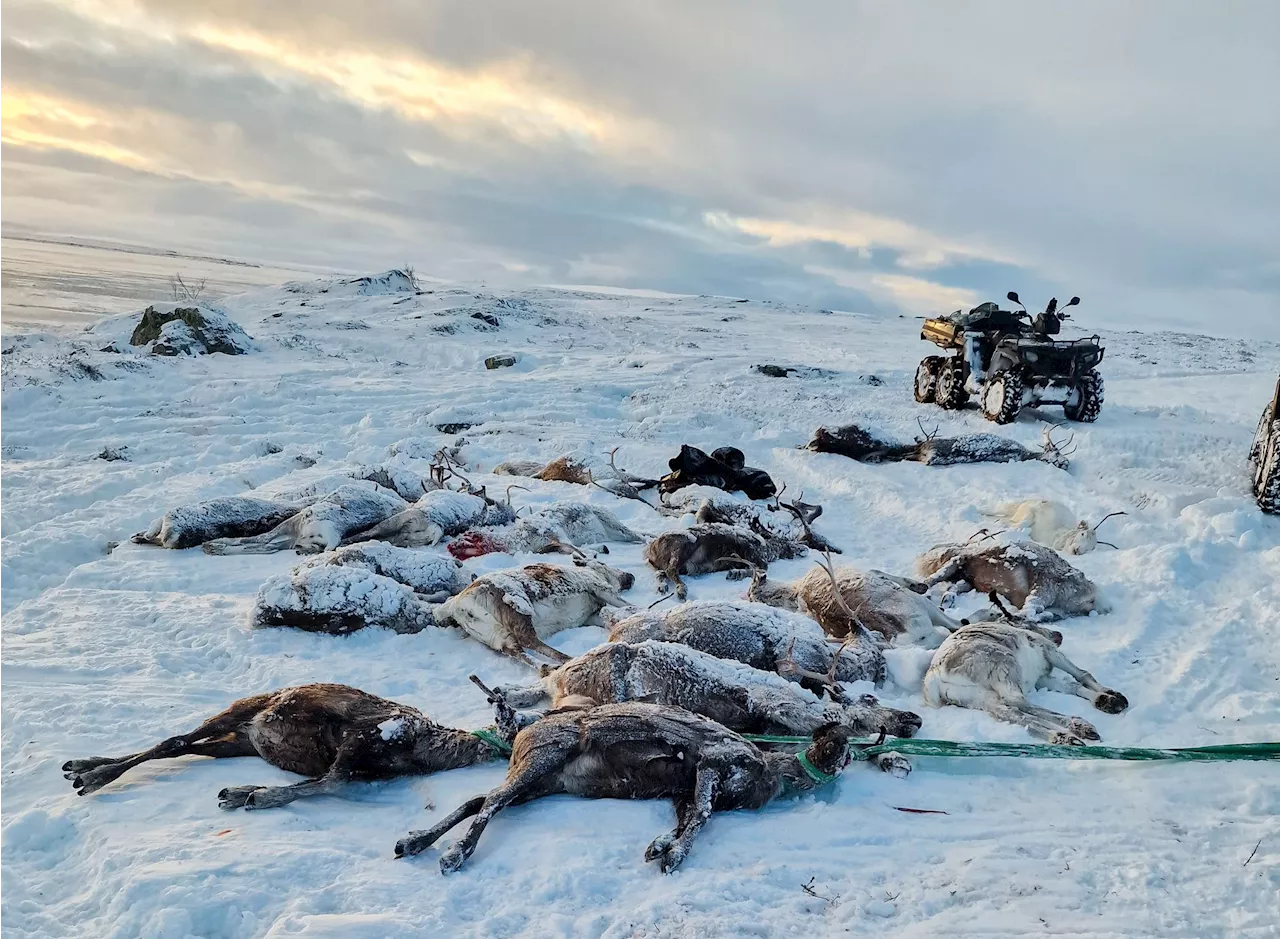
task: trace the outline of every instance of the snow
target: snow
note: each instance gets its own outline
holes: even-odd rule
[[[364,630],[345,637],[249,626],[259,588],[299,566],[296,554],[217,556],[126,543],[175,506],[243,494],[279,498],[356,467],[424,459],[455,440],[434,425],[467,421],[464,475],[498,499],[511,482],[518,507],[577,501],[607,508],[636,531],[657,532],[683,523],[594,487],[489,475],[497,462],[580,453],[655,478],[682,444],[737,447],[793,494],[826,508],[817,528],[846,550],[840,562],[902,574],[932,544],[968,539],[998,501],[1054,498],[1091,520],[1123,508],[1104,531],[1115,545],[1069,560],[1107,593],[1113,612],[1062,621],[1065,654],[1132,702],[1123,715],[1100,714],[1081,699],[1037,691],[1031,701],[1090,720],[1112,745],[1177,746],[1280,739],[1280,520],[1262,516],[1249,499],[1246,457],[1254,425],[1280,370],[1280,344],[1102,330],[1107,401],[1097,424],[1069,426],[1075,448],[1069,472],[1039,462],[965,466],[871,465],[799,449],[817,427],[855,423],[904,441],[937,424],[944,436],[993,430],[974,409],[955,414],[912,402],[911,377],[927,347],[915,319],[827,314],[777,303],[537,289],[505,294],[483,287],[425,282],[413,291],[392,276],[292,283],[217,300],[256,343],[246,356],[171,357],[103,351],[102,336],[37,332],[3,336],[3,915],[5,936],[373,936],[436,935],[600,937],[886,935],[1263,936],[1274,930],[1280,875],[1280,780],[1274,766],[919,759],[905,781],[857,765],[820,793],[710,820],[681,871],[665,879],[640,858],[646,844],[673,824],[670,805],[551,798],[501,814],[463,873],[442,879],[432,851],[410,862],[392,859],[393,842],[504,778],[501,764],[370,785],[257,813],[220,813],[214,796],[222,786],[298,781],[256,759],[147,763],[94,796],[76,797],[59,770],[66,758],[131,751],[192,727],[240,696],[309,681],[341,681],[415,707],[450,727],[486,727],[493,713],[466,676],[509,687],[530,684],[529,670],[452,630]],[[924,738],[1026,741],[1025,731],[974,711],[923,705],[919,650],[891,650],[882,704],[920,712]],[[610,544],[609,564],[638,574],[627,600],[641,609],[659,597],[638,545]],[[739,599],[745,586],[715,575],[688,579],[693,599]],[[1048,407],[995,432],[1036,449]],[[601,643],[605,631],[589,627],[557,634],[557,647],[576,654]],[[825,369],[827,377],[768,378],[751,370],[763,361]],[[467,577],[514,564],[500,553],[466,561]],[[794,580],[813,558],[776,563],[769,576]],[[486,371],[484,357],[517,354],[517,367]],[[103,448],[125,446],[129,460],[96,460]],[[328,565],[366,584],[378,573]],[[949,815],[902,814],[895,806],[945,810]]]

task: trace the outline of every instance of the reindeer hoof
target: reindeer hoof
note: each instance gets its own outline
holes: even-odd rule
[[[1126,710],[1129,704],[1126,697],[1117,691],[1108,690],[1099,694],[1094,702],[1095,707],[1104,713],[1117,714]]]
[[[244,807],[248,807],[254,793],[265,787],[257,786],[245,786],[224,788],[218,793],[219,807],[226,810],[231,810]]]
[[[659,836],[647,848],[643,858],[647,862],[651,862],[659,858],[668,850],[675,840],[673,832]]]
[[[674,839],[669,836],[663,836],[651,844],[645,855],[645,861],[658,860],[661,872],[666,875],[678,868],[687,855],[687,849],[676,843]],[[664,844],[659,847],[659,843],[669,838]]]
[[[912,772],[912,766],[908,759],[897,753],[891,752],[877,755],[874,759],[875,765],[882,771],[888,773],[895,778],[904,779]]]
[[[395,843],[395,857],[401,857],[414,856],[427,849],[436,839],[427,831],[413,831]]]
[[[1076,746],[1084,746],[1084,741],[1072,734],[1065,731],[1060,731],[1051,735],[1050,739],[1050,743],[1057,745]]]
[[[459,844],[453,844],[441,857],[439,863],[441,873],[446,875],[455,872],[461,868],[467,859],[467,853],[461,848]]]
[[[750,571],[747,569],[734,568],[726,572],[726,579],[730,581],[738,581],[746,579],[750,575]]]
[[[1096,729],[1088,722],[1078,718],[1072,718],[1068,723],[1068,730],[1076,736],[1085,741],[1098,741],[1102,739]]]

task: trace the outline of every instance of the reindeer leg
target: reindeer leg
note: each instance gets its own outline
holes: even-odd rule
[[[526,650],[531,650],[538,653],[557,665],[561,665],[571,660],[572,657],[552,647],[535,635],[526,644]]]
[[[532,708],[550,695],[543,682],[539,681],[533,685],[522,688],[499,688],[495,690],[503,695],[510,706],[516,709]]]
[[[550,792],[550,787],[539,791],[547,779],[557,773],[569,759],[571,753],[549,748],[540,748],[518,767],[513,765],[514,773],[501,785],[488,794],[466,834],[443,853],[440,859],[441,872],[445,874],[457,871],[473,853],[484,830],[493,816],[513,803],[529,801]]]
[[[998,720],[1023,726],[1032,734],[1053,743],[1080,745],[1084,742],[1080,736],[1069,731],[1066,726],[1069,719],[1042,709],[1033,708],[1025,702],[1008,702],[997,699],[991,699],[980,708]]]
[[[1089,700],[1096,708],[1107,713],[1120,713],[1128,707],[1128,701],[1121,693],[1104,687],[1088,672],[1080,668],[1070,661],[1055,645],[1052,649],[1046,649],[1046,655],[1051,665],[1069,674],[1075,681],[1071,690],[1063,687],[1058,687],[1051,689],[1066,691]],[[1052,675],[1046,681],[1046,687],[1051,687]]]
[[[704,764],[698,768],[692,800],[683,823],[678,830],[667,836],[661,836],[653,842],[645,852],[645,861],[660,860],[660,867],[663,873],[668,873],[676,869],[687,856],[693,841],[711,816],[714,798],[720,787],[720,771]]]
[[[353,768],[366,753],[360,730],[347,732],[339,746],[329,770],[322,776],[291,785],[270,787],[260,786],[228,787],[220,791],[218,795],[220,809],[232,809],[243,807],[247,810],[262,809],[283,806],[300,798],[337,792],[351,780]]]
[[[62,767],[65,776],[82,795],[97,791],[134,767],[150,760],[175,758],[187,755],[203,755],[217,758],[258,755],[242,729],[267,703],[271,695],[264,694],[241,700],[202,724],[192,732],[169,738],[148,749],[116,758],[95,757],[84,760],[68,760]]]
[[[704,569],[706,573],[726,572],[728,580],[739,580],[744,579],[756,570],[756,566],[741,558],[731,557],[717,559]]]
[[[411,856],[420,853],[431,845],[449,830],[462,821],[475,815],[481,810],[485,800],[485,796],[477,796],[464,803],[429,829],[413,831],[396,843],[395,852],[397,857]]]
[[[925,587],[931,587],[939,583],[948,582],[957,580],[957,576],[960,572],[962,565],[961,561],[957,558],[953,558],[946,562],[936,571],[922,582],[927,586]]]
[[[1035,716],[1048,723],[1055,723],[1064,729],[1070,735],[1085,741],[1097,741],[1101,739],[1095,727],[1090,723],[1080,718],[1062,714],[1024,702],[1019,708],[1025,712]]]

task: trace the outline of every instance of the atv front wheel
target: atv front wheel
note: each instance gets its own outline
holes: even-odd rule
[[[914,398],[919,403],[930,403],[934,402],[939,373],[945,360],[940,356],[929,356],[922,360],[917,369],[914,382]]]
[[[1104,401],[1104,384],[1101,375],[1095,370],[1091,369],[1083,374],[1077,381],[1074,387],[1075,402],[1064,404],[1064,415],[1069,420],[1083,422],[1092,422],[1097,419]]]
[[[1022,406],[1023,382],[1018,370],[999,370],[987,380],[982,389],[980,402],[983,415],[989,420],[999,424],[1008,424],[1015,420]]]
[[[1259,507],[1265,512],[1280,515],[1280,419],[1272,419],[1269,405],[1259,425],[1250,458],[1254,461],[1254,481],[1253,490]]]
[[[936,384],[935,393],[935,402],[943,408],[957,410],[962,409],[969,400],[969,394],[964,386],[963,363],[959,358],[953,358],[943,362]]]

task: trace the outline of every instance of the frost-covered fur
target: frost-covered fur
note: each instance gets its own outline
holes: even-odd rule
[[[1020,502],[1010,502],[999,505],[990,515],[1003,520],[1012,527],[1023,530],[1031,540],[1067,554],[1077,555],[1087,553],[1095,549],[1098,543],[1096,532],[1086,521],[1080,520],[1070,508],[1059,502],[1045,499],[1028,499]]]
[[[406,503],[395,493],[372,484],[352,482],[332,491],[264,534],[241,538],[221,538],[204,543],[203,550],[211,554],[258,554],[293,549],[302,554],[316,553],[335,548],[350,534],[370,527],[404,508]]]
[[[345,546],[304,562],[297,569],[327,566],[340,566],[364,569],[408,586],[424,600],[430,602],[440,602],[460,592],[474,579],[459,561],[421,551],[396,547],[384,542],[373,541]]]
[[[645,861],[658,861],[664,874],[675,869],[688,854],[694,838],[714,811],[759,807],[785,792],[812,790],[817,784],[795,754],[763,751],[717,723],[680,709],[636,702],[556,712],[517,734],[506,781],[485,796],[472,798],[427,831],[412,832],[395,846],[398,857],[420,853],[465,818],[477,816],[466,835],[440,857],[442,873],[457,871],[474,852],[481,834],[493,816],[506,807],[560,792],[592,798],[673,799],[678,822],[674,830],[655,839],[645,852]],[[834,777],[847,762],[848,730],[828,725],[817,730],[804,755],[810,767]]]
[[[556,502],[518,520],[507,532],[467,531],[450,544],[450,550],[456,557],[473,557],[496,551],[502,551],[510,554],[563,552],[574,547],[580,548],[598,546],[609,542],[638,543],[645,539],[625,525],[611,512],[603,508],[576,502]]]
[[[599,704],[640,700],[682,708],[705,715],[738,732],[781,734],[810,733],[826,723],[837,722],[859,735],[884,731],[896,736],[911,737],[921,725],[918,715],[880,706],[870,695],[853,704],[825,703],[810,691],[775,674],[729,659],[721,659],[682,644],[650,640],[633,643],[612,642],[599,646],[552,671],[530,688],[504,690],[511,707],[530,707],[550,696],[554,708],[567,702],[588,701]]]
[[[153,544],[172,549],[183,549],[197,546],[215,539],[254,536],[268,531],[298,513],[305,505],[298,502],[267,499],[244,495],[217,498],[174,508],[151,524],[147,530],[131,536],[134,543]]]
[[[545,639],[560,631],[590,624],[602,625],[597,615],[606,606],[618,607],[626,604],[618,592],[632,587],[635,576],[592,560],[576,562],[572,569],[542,563],[488,574],[477,579],[459,594],[436,608],[436,623],[441,626],[456,626],[490,647],[536,667],[528,652],[533,651],[557,664],[570,658],[547,644]]]
[[[947,704],[983,710],[999,720],[1024,725],[1032,734],[1055,743],[1079,744],[1100,739],[1096,729],[1086,721],[1031,705],[1025,697],[1035,689],[1047,689],[1083,697],[1104,713],[1119,713],[1129,706],[1124,696],[1099,684],[1091,675],[1070,662],[1050,638],[1037,632],[1006,623],[986,622],[965,626],[948,638],[936,652],[924,679],[923,690],[925,701],[936,708]],[[1055,667],[1067,673],[1070,679],[1052,675]]]
[[[412,505],[347,536],[346,543],[374,540],[383,541],[401,547],[416,547],[435,545],[446,536],[458,534],[474,526],[506,524],[514,519],[513,511],[505,504],[491,503],[480,496],[446,489],[439,489],[426,493]]]
[[[434,624],[432,608],[404,584],[361,567],[321,564],[314,566],[303,565],[288,573],[269,577],[259,589],[251,616],[252,625],[259,627],[291,627],[313,632],[344,635],[369,626],[381,626],[400,633],[415,633]]]
[[[924,584],[876,570],[861,571],[848,565],[834,569],[844,603],[868,629],[889,645],[934,648],[962,624],[948,616],[930,599],[921,595]],[[794,583],[768,581],[762,572],[756,575],[748,592],[750,599],[785,609],[798,610],[811,616],[832,636],[844,637],[857,628],[835,596],[831,578],[824,568],[815,567]]]
[[[669,592],[673,584],[678,598],[684,600],[688,591],[680,575],[693,576],[716,572],[726,572],[731,579],[738,579],[779,559],[802,556],[807,550],[805,546],[787,538],[774,536],[760,526],[755,530],[717,522],[695,524],[687,529],[663,533],[646,545],[642,556],[657,572],[659,590],[664,593]]]
[[[427,774],[495,759],[501,755],[498,749],[467,732],[437,725],[413,707],[389,701],[343,684],[310,684],[242,698],[189,733],[167,739],[147,750],[119,757],[96,757],[69,761],[61,768],[81,796],[97,791],[137,765],[151,760],[196,755],[218,758],[256,756],[281,769],[313,778],[291,786],[248,786],[223,789],[218,795],[220,808],[262,809],[284,805],[302,797],[337,792],[351,781]]]
[[[963,544],[941,544],[916,559],[917,574],[925,578],[928,585],[947,582],[987,593],[994,591],[1009,599],[1028,620],[1040,620],[1060,616],[1083,615],[1095,611],[1104,612],[1108,609],[1096,586],[1052,549],[1031,541],[1003,542],[987,539]]]
[[[879,685],[884,679],[885,663],[878,649],[869,643],[852,644],[841,649],[830,642],[820,626],[807,616],[762,604],[739,601],[692,601],[668,610],[639,612],[613,623],[609,638],[613,642],[634,643],[649,639],[681,643],[719,658],[734,660],[767,671],[773,671],[820,693],[835,661],[834,680],[839,681],[869,680]]]

